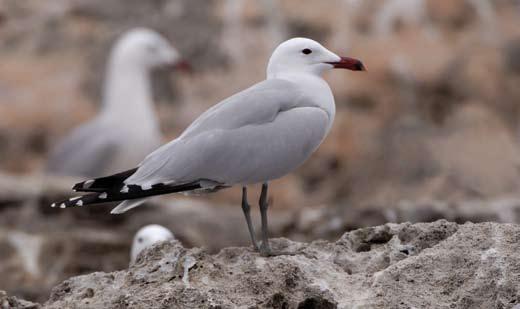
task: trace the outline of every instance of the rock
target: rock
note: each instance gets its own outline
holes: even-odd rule
[[[70,196],[70,186],[76,179],[53,177],[18,176],[0,172],[0,192],[6,193],[0,195],[0,288],[12,295],[33,301],[42,302],[47,300],[52,287],[70,277],[98,271],[110,272],[128,267],[132,237],[138,229],[147,224],[160,224],[171,229],[175,236],[187,247],[203,247],[209,252],[213,253],[232,245],[239,246],[248,245],[250,241],[243,215],[238,203],[234,205],[222,205],[175,196],[170,199],[159,199],[123,215],[109,215],[110,207],[77,208],[68,210],[50,207],[51,202]],[[290,225],[292,214],[271,214],[270,227],[273,236],[285,234],[284,228]],[[251,214],[255,223],[259,221],[258,211]],[[332,238],[337,238],[338,232]]]
[[[12,205],[4,208],[0,217],[0,287],[12,295],[39,302],[47,300],[52,287],[69,277],[99,271],[110,272],[128,267],[132,237],[138,229],[147,224],[155,223],[167,226],[186,247],[203,247],[209,252],[214,252],[231,245],[248,245],[250,240],[240,207],[214,207],[180,198],[179,201],[159,201],[157,205],[152,204],[141,207],[130,214],[115,216],[109,214],[110,208],[100,207],[96,215],[87,215],[88,209],[74,209],[64,212],[54,208],[50,208],[49,203]],[[272,232],[277,235],[277,218],[272,219]]]
[[[240,205],[212,205],[203,200],[198,201],[177,196],[170,199],[159,199],[122,216],[109,215],[109,208],[101,206],[95,216],[85,208],[70,209],[65,211],[49,207],[50,202],[67,196],[65,192],[73,181],[62,179],[34,179],[27,177],[8,177],[2,174],[0,178],[0,191],[9,192],[10,201],[0,198],[0,286],[10,294],[27,300],[42,302],[47,300],[52,287],[68,278],[97,271],[110,272],[128,268],[131,236],[143,225],[154,223],[169,227],[186,248],[203,247],[208,255],[230,246],[248,246],[250,242]],[[520,198],[503,198],[483,200],[466,200],[455,202],[432,199],[390,201],[364,205],[338,203],[336,208],[325,205],[317,207],[304,207],[288,210],[273,208],[270,214],[270,230],[273,237],[284,236],[297,241],[306,242],[317,239],[335,240],[346,231],[393,222],[429,222],[442,218],[461,223],[468,221],[474,222],[491,221],[506,223],[520,223]],[[372,246],[361,242],[352,250],[361,252]],[[253,220],[258,228],[259,217],[257,211],[253,211]],[[377,236],[382,239],[387,236]]]
[[[0,291],[0,308],[3,309],[36,309],[41,308],[41,305],[39,304],[24,300],[16,298],[17,297],[8,296],[6,292],[1,290]]]
[[[200,248],[186,249],[177,241],[160,243],[143,252],[130,269],[109,273],[98,272],[69,279],[54,288],[44,308],[88,307],[97,308],[131,307],[136,308],[154,307],[215,308],[434,308],[511,308],[520,302],[520,259],[517,254],[520,247],[520,227],[512,224],[485,223],[460,225],[443,220],[431,223],[404,224],[391,224],[361,229],[346,233],[336,242],[319,241],[300,243],[281,238],[272,240],[273,249],[292,252],[296,254],[265,258],[245,247],[229,247],[212,256]]]

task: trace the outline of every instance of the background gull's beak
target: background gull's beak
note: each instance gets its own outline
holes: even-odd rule
[[[190,63],[187,61],[183,59],[181,59],[178,61],[172,66],[173,68],[184,72],[191,73],[193,72],[193,69]]]

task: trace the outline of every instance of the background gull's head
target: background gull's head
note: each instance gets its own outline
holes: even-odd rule
[[[135,262],[136,259],[140,252],[146,248],[156,243],[173,239],[175,239],[171,231],[164,227],[156,224],[152,224],[143,227],[138,231],[134,237],[131,250],[131,263]]]
[[[119,63],[123,63],[127,65],[133,64],[141,68],[150,70],[161,67],[174,66],[181,61],[180,53],[170,44],[166,38],[153,30],[145,28],[135,28],[125,33],[118,39],[112,52],[111,59]]]

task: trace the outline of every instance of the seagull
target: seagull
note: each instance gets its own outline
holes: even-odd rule
[[[162,146],[150,154],[135,168],[112,175],[77,183],[72,190],[90,193],[57,203],[50,206],[63,208],[115,201],[123,201],[110,212],[118,215],[141,204],[150,196],[181,192],[194,193],[211,192],[237,185],[242,186],[242,207],[253,246],[263,256],[277,255],[269,246],[267,213],[268,207],[268,182],[286,175],[304,163],[323,141],[331,128],[335,113],[334,97],[327,83],[322,77],[323,72],[334,68],[364,71],[365,67],[359,60],[334,54],[317,42],[306,38],[294,38],[280,44],[274,51],[268,63],[266,79],[218,103],[198,117],[179,137]],[[257,243],[250,215],[250,206],[247,199],[247,185],[262,184],[259,202],[261,216],[262,240],[261,246]],[[134,126],[140,127],[137,121]]]
[[[156,116],[154,112],[150,82],[150,72],[156,68],[166,66],[185,67],[185,63],[181,59],[178,51],[169,44],[167,40],[155,31],[145,28],[135,28],[123,34],[117,41],[111,52],[105,79],[102,108],[99,114],[92,120],[78,127],[51,151],[46,168],[46,172],[53,175],[91,177],[110,174],[125,169],[133,167],[137,164],[149,153],[161,145],[161,134]],[[139,126],[134,125],[139,122]]]
[[[174,239],[176,239],[170,230],[160,225],[154,224],[150,224],[152,225],[147,225],[138,230],[138,231],[134,237],[131,249],[131,253],[130,255],[131,259],[130,264],[133,264],[136,260],[140,252],[147,248],[156,243]]]

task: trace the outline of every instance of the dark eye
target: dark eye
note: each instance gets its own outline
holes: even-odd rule
[[[138,243],[142,243],[143,242],[143,238],[141,237],[140,237],[137,239]]]
[[[301,52],[306,55],[313,53],[312,52],[312,50],[307,48],[305,50],[304,48]]]

